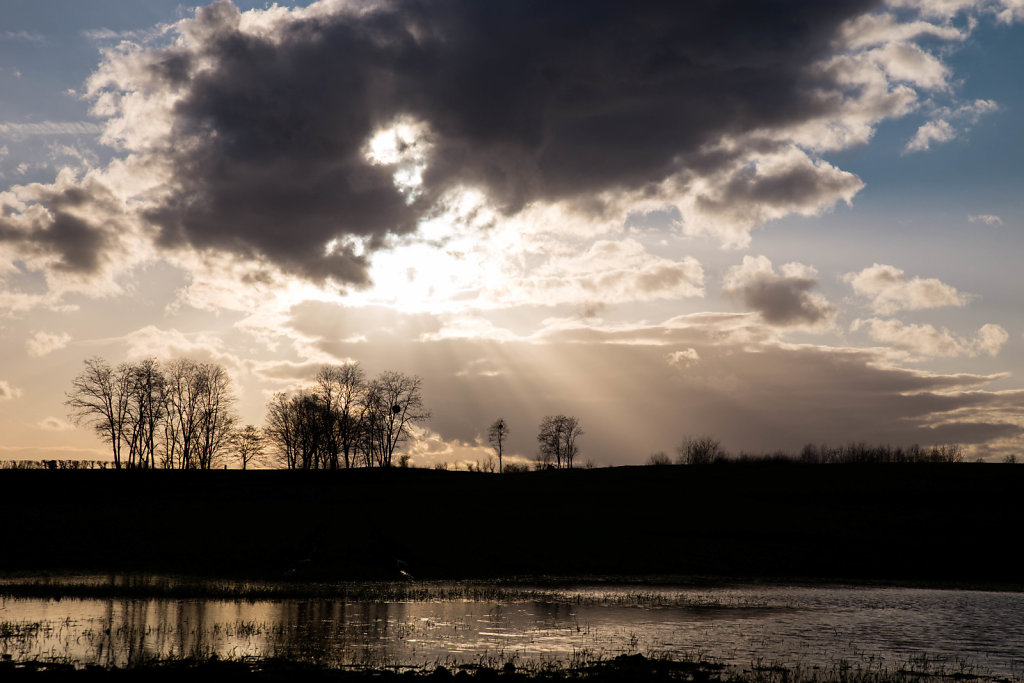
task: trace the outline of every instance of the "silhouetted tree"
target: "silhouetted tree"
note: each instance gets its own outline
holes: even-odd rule
[[[539,454],[541,465],[558,468],[572,468],[574,460],[578,453],[577,439],[584,433],[577,418],[573,416],[557,415],[544,417],[538,433]]]
[[[422,378],[393,371],[384,371],[370,383],[366,408],[371,415],[370,425],[371,431],[377,443],[377,466],[390,467],[393,454],[398,445],[408,438],[408,426],[429,419],[430,413],[424,406],[422,396]]]
[[[407,438],[410,425],[430,417],[423,405],[420,378],[396,372],[385,372],[370,382],[365,382],[363,373],[356,363],[339,366],[326,366],[318,372],[315,387],[291,395],[277,394],[268,405],[266,435],[285,467],[299,469],[332,469],[341,466],[391,466],[396,449]]]
[[[299,456],[298,452],[297,421],[294,415],[293,400],[284,393],[276,393],[267,405],[265,434],[268,440],[276,449],[281,462],[286,469],[297,469]]]
[[[347,468],[352,466],[358,440],[364,408],[361,401],[366,389],[365,374],[357,362],[352,362],[337,366],[323,366],[316,376],[317,392],[322,401],[325,412],[325,426],[329,431],[325,439],[331,468],[335,468],[342,464]]]
[[[71,419],[77,424],[89,424],[103,440],[111,445],[114,468],[122,468],[121,449],[129,417],[130,377],[124,365],[115,370],[102,358],[94,357],[84,361],[85,366],[81,373],[73,379],[71,391],[66,394],[66,401]]]
[[[232,389],[229,376],[223,367],[215,364],[203,363],[200,367],[201,384],[200,405],[202,418],[200,422],[199,461],[199,469],[211,469],[216,465],[218,457],[227,447],[236,422],[233,406],[236,400]]]
[[[152,468],[157,466],[157,436],[161,429],[165,416],[165,405],[164,400],[166,388],[165,379],[157,359],[150,358],[137,363],[123,366],[118,370],[125,373],[129,386],[128,419],[125,432],[129,445],[129,467]]]
[[[655,452],[648,458],[647,465],[654,466],[662,466],[671,465],[672,462],[668,455],[663,451]]]
[[[494,449],[498,458],[498,470],[501,474],[503,470],[502,464],[503,445],[509,433],[509,429],[506,422],[503,418],[499,418],[491,424],[488,434],[488,440],[490,444]]]
[[[165,428],[165,465],[170,468],[191,469],[212,469],[217,457],[225,448],[235,423],[233,408],[235,398],[230,385],[230,379],[223,367],[216,364],[198,362],[191,359],[177,359],[167,364],[165,379],[165,409],[167,414]]]
[[[246,470],[250,463],[258,461],[263,457],[265,445],[265,438],[261,430],[253,425],[247,425],[241,429],[236,431],[232,437],[232,446],[236,457],[240,464],[242,470]]]
[[[97,357],[85,360],[85,369],[73,380],[66,404],[75,423],[88,423],[110,444],[115,468],[156,467],[161,446],[160,464],[169,468],[211,468],[217,456],[223,449],[234,425],[234,398],[226,371],[219,365],[179,359],[162,366],[154,359],[121,364],[115,370],[103,359]]]
[[[677,449],[679,464],[709,464],[718,459],[725,457],[725,451],[721,448],[720,441],[714,437],[705,435],[698,437],[685,437]]]
[[[165,463],[168,468],[189,469],[196,468],[198,461],[196,453],[201,418],[200,397],[202,389],[198,363],[190,359],[175,359],[166,366],[166,410],[168,417],[165,429]]]

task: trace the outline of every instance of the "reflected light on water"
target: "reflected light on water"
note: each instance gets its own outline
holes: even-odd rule
[[[55,659],[77,663],[124,666],[155,658],[260,657],[276,656],[335,665],[420,666],[442,663],[562,663],[634,653],[705,659],[744,668],[757,661],[804,667],[828,667],[843,659],[864,666],[897,668],[922,656],[946,668],[975,667],[978,672],[1021,678],[1024,659],[1024,596],[1014,593],[832,587],[741,587],[697,590],[616,588],[603,585],[548,591],[539,600],[537,590],[506,590],[502,599],[433,599],[428,587],[422,600],[346,600],[26,599],[0,598],[0,652],[16,659]]]

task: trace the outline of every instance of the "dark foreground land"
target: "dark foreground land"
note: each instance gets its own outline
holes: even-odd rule
[[[593,665],[570,668],[518,669],[514,666],[497,669],[485,667],[470,667],[448,668],[439,666],[432,670],[359,669],[337,669],[283,660],[232,661],[179,661],[163,662],[123,669],[96,667],[77,669],[69,665],[0,663],[0,676],[5,680],[70,680],[76,683],[96,682],[175,681],[197,677],[221,682],[240,681],[255,681],[271,683],[301,680],[312,683],[435,683],[443,681],[473,680],[478,682],[525,683],[533,681],[586,681],[590,683],[603,683],[607,681],[689,681],[714,682],[739,681],[734,678],[727,679],[721,675],[722,668],[716,665],[653,659],[636,655],[620,657]]]
[[[508,665],[500,669],[474,666],[412,670],[382,669],[340,669],[277,659],[248,661],[190,660],[167,661],[121,669],[97,667],[78,669],[68,664],[24,663],[0,662],[0,679],[7,681],[21,680],[84,683],[133,683],[140,681],[155,683],[188,680],[211,680],[220,682],[288,683],[299,680],[310,683],[432,683],[463,681],[504,683],[567,682],[592,683],[675,682],[698,683],[964,683],[1019,683],[1019,679],[1007,679],[940,668],[932,669],[914,667],[864,669],[840,665],[824,670],[812,669],[804,670],[768,665],[742,670],[731,670],[719,664],[644,657],[636,654],[573,667],[546,667],[526,669]]]
[[[882,581],[1021,586],[1020,567],[1011,560],[1017,526],[1024,515],[1024,467],[997,464],[877,465],[736,464],[703,466],[641,467],[519,473],[502,475],[410,469],[327,472],[251,471],[0,471],[0,572],[171,572],[197,575],[309,580],[396,579],[402,570],[418,579],[531,576],[642,575],[711,576],[735,578]]]

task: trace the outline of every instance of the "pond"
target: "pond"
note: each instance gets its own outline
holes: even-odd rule
[[[155,658],[208,657],[236,658],[278,656],[332,665],[421,666],[465,664],[571,664],[635,653],[712,661],[743,669],[758,666],[884,669],[917,667],[1024,679],[1024,593],[836,586],[743,585],[713,588],[595,584],[553,588],[522,585],[493,590],[486,584],[411,583],[397,589],[341,590],[338,597],[268,599],[120,598],[0,598],[0,654],[15,660],[38,659],[121,667]]]

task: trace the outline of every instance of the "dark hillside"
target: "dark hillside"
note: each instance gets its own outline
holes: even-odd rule
[[[641,467],[521,473],[501,475],[409,469],[320,472],[256,471],[0,471],[0,515],[5,522],[0,549],[0,571],[84,570],[185,572],[195,574],[311,578],[396,578],[401,567],[419,579],[551,574],[689,574],[739,577],[1019,582],[1020,574],[1010,557],[1024,512],[1024,467],[992,464],[894,465],[735,464],[705,466]]]

